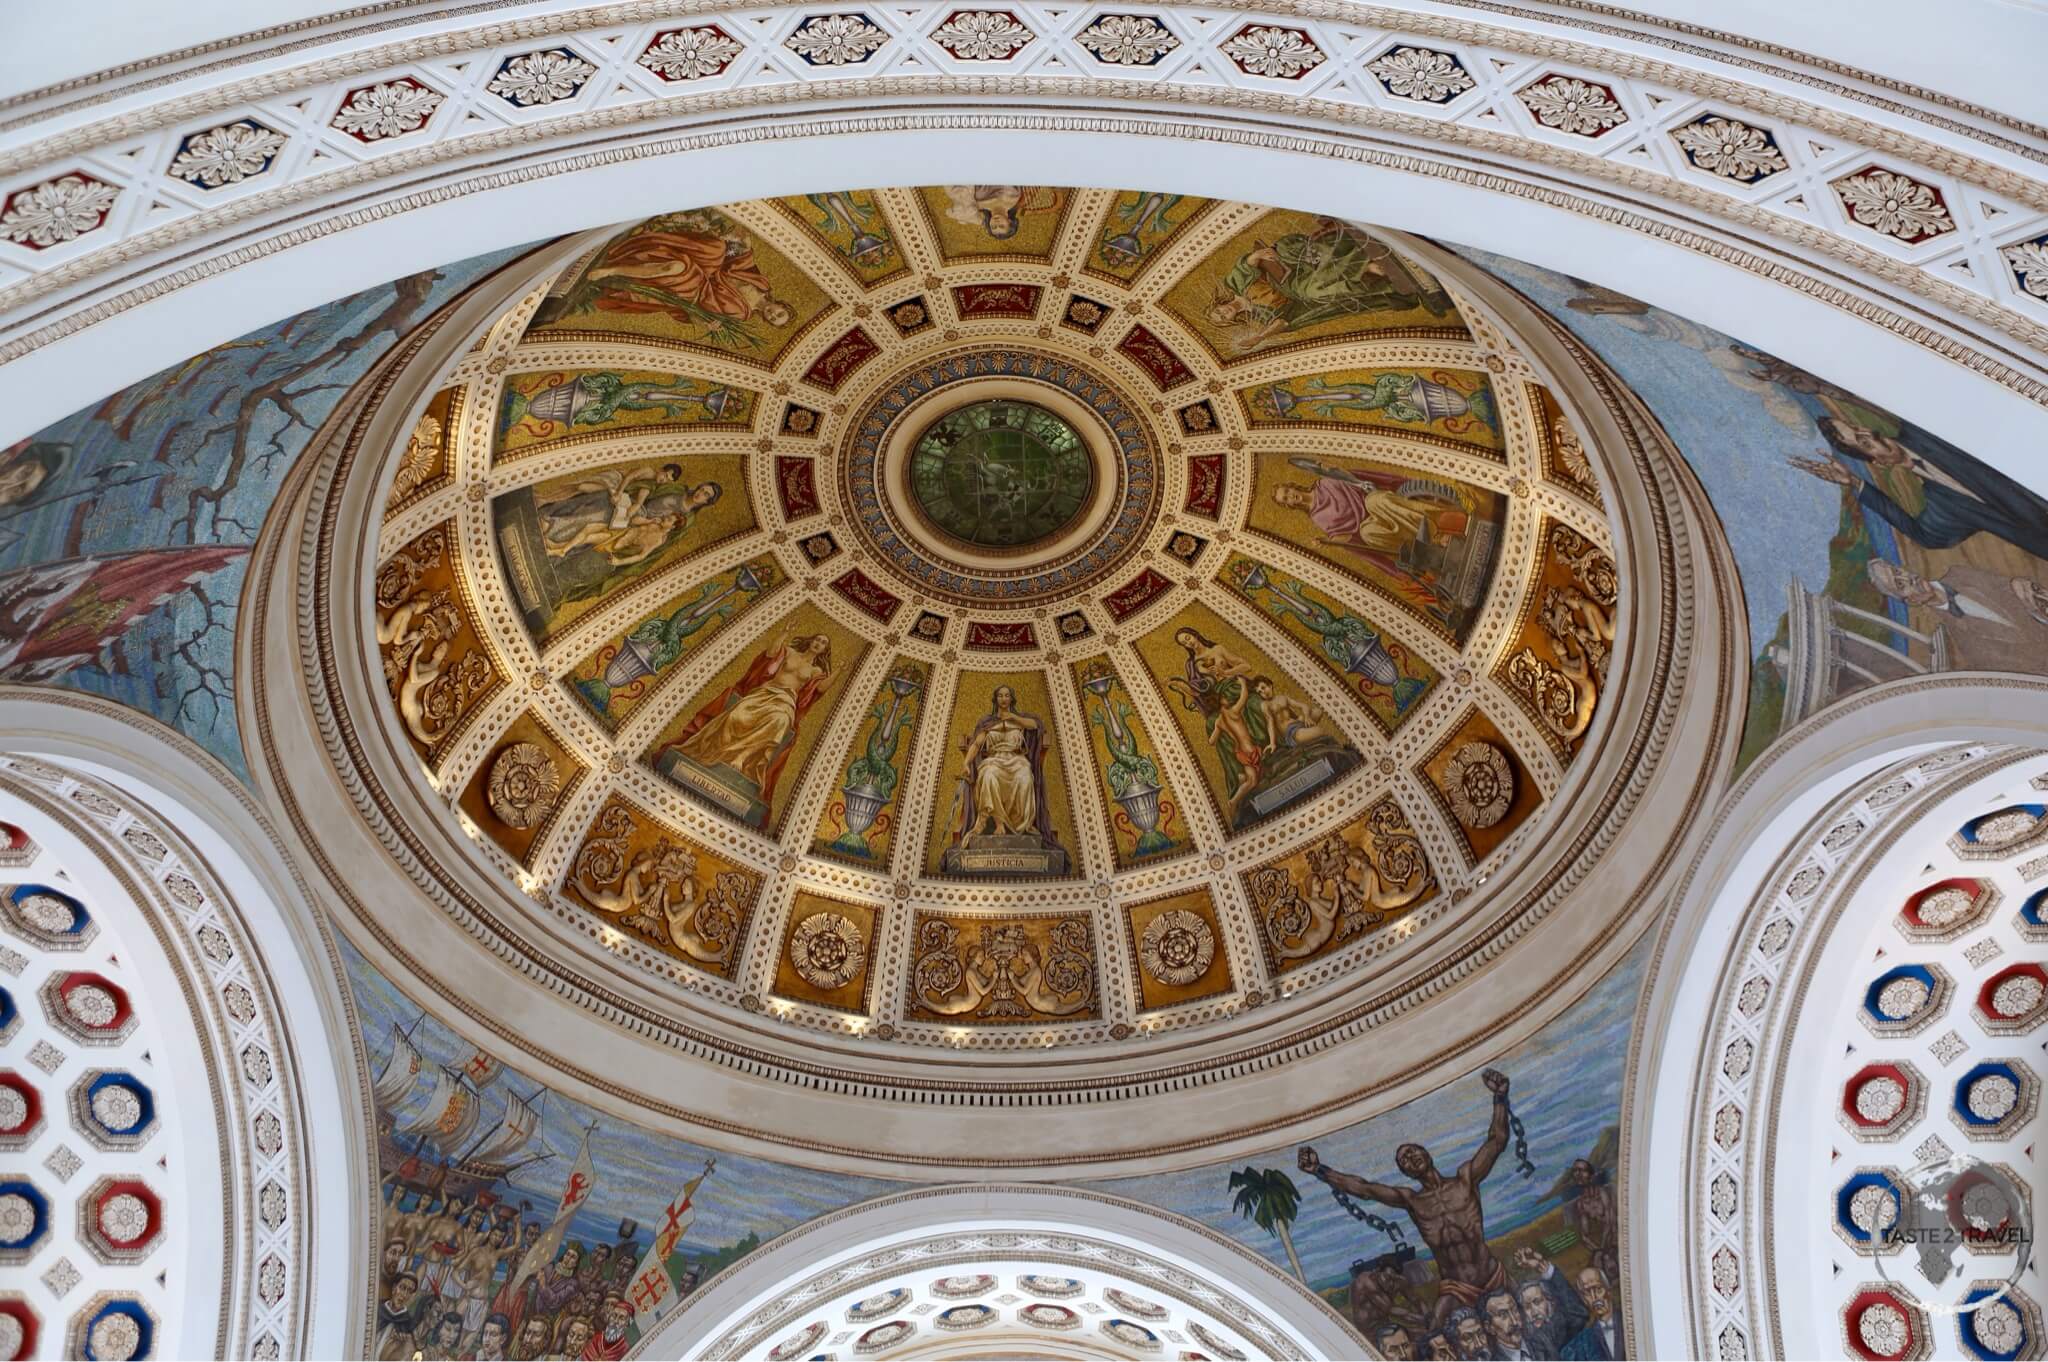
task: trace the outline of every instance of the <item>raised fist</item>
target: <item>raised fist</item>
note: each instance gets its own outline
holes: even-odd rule
[[[1297,1159],[1299,1168],[1306,1174],[1315,1175],[1320,1172],[1320,1162],[1319,1157],[1313,1147],[1305,1145],[1298,1148]]]
[[[1533,1248],[1525,1245],[1516,1249],[1513,1255],[1513,1262],[1516,1267],[1525,1271],[1540,1274],[1549,1261]]]
[[[1482,1079],[1491,1092],[1498,1098],[1506,1098],[1509,1088],[1509,1077],[1499,1070],[1489,1069],[1482,1071]]]

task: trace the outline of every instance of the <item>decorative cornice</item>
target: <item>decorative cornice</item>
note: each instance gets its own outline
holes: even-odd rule
[[[1505,24],[1324,0],[1244,0],[1230,8],[1316,30],[1324,22],[1385,32],[1373,42],[1322,42],[1331,52],[1298,92],[1215,59],[1200,83],[1179,74],[1190,57],[1222,36],[1205,34],[1145,79],[974,73],[930,41],[924,16],[894,13],[879,64],[914,56],[926,74],[845,75],[846,67],[803,65],[769,40],[802,11],[782,11],[757,35],[753,11],[693,0],[594,7],[419,35],[241,79],[55,133],[0,155],[0,188],[25,191],[90,156],[93,176],[118,191],[105,222],[40,250],[0,243],[26,274],[0,294],[17,319],[0,359],[15,357],[137,303],[270,252],[412,207],[613,162],[703,147],[877,130],[1032,126],[1202,137],[1348,157],[1508,192],[1537,197],[1715,255],[1780,256],[1767,267],[1800,290],[1827,297],[2032,398],[2048,398],[2037,359],[2006,345],[2048,349],[2048,308],[1998,252],[2048,232],[2048,181],[2010,163],[2043,160],[2040,149],[2008,144],[1981,156],[1968,128],[1915,122],[1916,109],[1885,107],[1883,123],[1856,114],[1850,92],[1831,87],[1810,100],[1709,69]],[[774,85],[735,86],[738,71],[712,79],[713,91],[657,80],[633,63],[646,36],[677,16],[722,16],[787,77]],[[476,81],[499,53],[587,34],[601,70],[581,94],[504,122]],[[323,119],[355,80],[413,80],[455,102],[365,159],[312,151],[334,140]],[[245,118],[276,128],[286,143],[258,172],[220,192],[170,175],[180,126]],[[1390,43],[1435,44],[1465,54],[1479,87],[1439,107],[1390,95],[1363,65]],[[1846,213],[1833,188],[1873,168],[1925,187],[1951,226],[1906,239]],[[1555,67],[1612,88],[1624,121],[1595,139],[1541,126],[1515,96]],[[1709,113],[1771,137],[1788,168],[1744,181],[1688,165],[1672,134]],[[1061,18],[1037,41],[1062,49],[1066,71],[1104,71]],[[1884,291],[1925,299],[1925,322],[1885,305]],[[1500,6],[1502,20],[1571,26],[1571,19]],[[308,123],[281,120],[251,101],[303,104]],[[600,91],[622,85],[642,97],[595,108]],[[188,208],[167,219],[138,207],[154,199]],[[1184,131],[1140,110],[1175,105]],[[1716,53],[1688,44],[1692,62],[1728,66]],[[1716,223],[1701,234],[1676,225],[1701,214]],[[472,105],[489,131],[451,111]],[[679,119],[708,125],[674,136]],[[1602,38],[1639,37],[1606,24]],[[65,300],[36,310],[55,289]]]

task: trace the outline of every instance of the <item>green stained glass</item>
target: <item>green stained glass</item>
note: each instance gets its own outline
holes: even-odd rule
[[[918,506],[931,523],[958,540],[983,548],[1013,549],[1051,537],[1069,525],[1088,503],[1094,480],[1093,465],[1081,435],[1064,420],[1047,409],[1021,401],[997,400],[968,405],[939,418],[920,435],[912,451],[909,484]]]

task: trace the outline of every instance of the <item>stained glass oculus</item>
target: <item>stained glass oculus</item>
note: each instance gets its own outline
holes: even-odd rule
[[[1046,408],[1016,400],[990,400],[959,408],[933,422],[917,439],[910,454],[909,487],[918,508],[933,526],[967,545],[992,549],[1016,549],[1051,537],[1070,525],[1088,503],[1094,480],[1093,464],[1083,439],[1073,426]]]

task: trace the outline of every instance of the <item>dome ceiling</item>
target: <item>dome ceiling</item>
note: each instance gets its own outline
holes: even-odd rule
[[[1166,194],[1006,186],[832,192],[666,214],[589,242],[486,328],[455,367],[419,388],[411,437],[395,454],[374,572],[375,650],[390,702],[385,718],[474,843],[538,911],[643,980],[826,1031],[944,1045],[1071,1044],[1204,1023],[1371,966],[1528,841],[1567,776],[1605,690],[1620,587],[1594,473],[1573,421],[1501,327],[1427,245],[1303,213]]]

